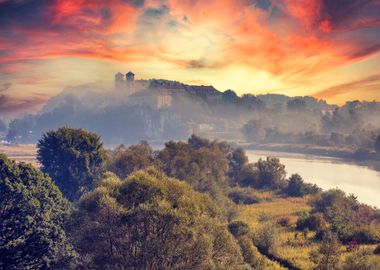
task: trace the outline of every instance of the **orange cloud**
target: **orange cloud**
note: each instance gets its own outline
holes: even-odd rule
[[[363,79],[342,84],[327,88],[316,93],[313,96],[320,99],[326,99],[340,95],[345,94],[356,91],[379,91],[380,87],[380,74],[376,74],[365,78]]]
[[[280,82],[274,84],[295,87],[307,86],[309,80],[320,75],[371,57],[380,51],[380,3],[376,0],[337,0],[333,1],[323,0],[169,0],[62,0],[16,1],[6,0],[0,2],[0,75],[5,74],[10,81],[19,79],[17,73],[21,70],[27,73],[30,67],[59,58],[91,59],[111,65],[146,65],[146,69],[171,66],[181,78],[189,70],[225,71],[237,66],[240,74],[248,74],[259,71],[270,74],[271,78]],[[41,85],[45,82],[29,80],[31,84]]]

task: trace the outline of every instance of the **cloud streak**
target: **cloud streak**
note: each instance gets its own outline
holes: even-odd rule
[[[302,87],[307,79],[315,77],[325,72],[368,59],[380,52],[380,2],[376,0],[301,0],[297,1],[287,0],[113,0],[106,1],[98,0],[2,0],[0,4],[0,73],[12,76],[21,72],[28,72],[26,62],[39,60],[47,62],[60,58],[91,59],[115,64],[134,63],[150,65],[177,68],[179,73],[188,70],[201,72],[205,70],[214,71],[229,69],[236,67],[252,72],[260,71],[270,74],[274,79],[292,86]]]
[[[379,91],[380,89],[380,74],[376,74],[365,78],[360,80],[352,81],[351,82],[338,85],[322,90],[318,92],[313,95],[314,97],[322,99],[326,99],[340,95],[345,94],[352,92],[360,91],[364,90],[369,91]]]

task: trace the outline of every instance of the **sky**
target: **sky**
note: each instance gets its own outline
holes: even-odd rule
[[[180,81],[191,84],[212,85],[220,90],[233,89],[239,94],[248,93],[254,94],[277,93],[293,96],[309,95],[326,100],[330,103],[342,104],[350,100],[380,100],[380,0],[107,0],[0,0],[0,116],[36,112],[52,97],[67,87],[88,83],[111,83],[116,72],[127,72],[131,69],[139,79],[161,78]]]

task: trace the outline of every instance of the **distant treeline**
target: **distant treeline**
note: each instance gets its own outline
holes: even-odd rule
[[[300,214],[296,228],[300,233],[315,232],[312,241],[321,247],[310,257],[316,269],[360,269],[354,267],[358,261],[366,261],[366,270],[375,269],[380,265],[367,259],[380,252],[380,248],[357,252],[340,261],[339,243],[355,245],[380,243],[380,210],[359,203],[353,195],[347,196],[340,190],[323,191],[315,185],[307,184],[298,174],[287,177],[284,166],[275,156],[250,164],[243,149],[233,147],[224,142],[212,141],[192,135],[186,142],[168,141],[162,150],[155,151],[145,142],[127,147],[121,145],[113,150],[105,150],[99,135],[80,129],[64,127],[44,134],[38,143],[38,157],[42,171],[24,163],[17,164],[0,154],[0,269],[152,269],[195,269],[204,270],[257,269],[261,270],[278,269],[299,269],[290,261],[280,258],[277,253],[278,232],[280,227],[294,230],[287,219],[273,220],[263,217],[259,228],[237,219],[236,213],[239,205],[250,205],[259,203],[266,199],[259,196],[259,192],[265,192],[286,198],[310,196],[311,211]]]
[[[324,101],[309,97],[290,97],[275,94],[257,95],[246,94],[239,97],[233,90],[220,92],[211,87],[192,87],[190,91],[181,92],[179,88],[171,91],[173,99],[171,106],[159,108],[145,103],[128,103],[128,97],[117,91],[101,92],[92,91],[93,86],[84,86],[71,88],[52,98],[41,112],[35,115],[28,115],[12,120],[7,129],[0,121],[0,128],[7,140],[23,143],[35,143],[44,132],[64,125],[85,128],[101,135],[104,142],[111,145],[137,143],[140,139],[163,142],[169,139],[185,139],[193,133],[208,137],[214,137],[228,139],[244,138],[247,142],[266,143],[297,144],[349,148],[357,152],[358,157],[373,157],[377,137],[380,133],[380,102],[347,102],[344,106],[329,105]],[[148,90],[156,95],[164,90],[152,88]]]

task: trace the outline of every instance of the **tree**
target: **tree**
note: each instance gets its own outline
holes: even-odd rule
[[[267,157],[267,159],[265,160],[260,159],[255,165],[258,171],[258,179],[259,183],[258,184],[260,188],[273,188],[275,189],[284,187],[286,184],[285,178],[286,176],[285,165],[281,164],[279,159],[274,157]]]
[[[289,179],[287,185],[287,186],[284,191],[288,195],[292,197],[300,197],[304,196],[308,194],[313,194],[318,192],[322,190],[317,186],[312,184],[304,183],[304,181],[301,176],[297,174],[293,174]]]
[[[0,132],[5,132],[7,128],[5,122],[4,124],[3,120],[0,119]]]
[[[247,141],[260,141],[264,139],[265,139],[267,131],[263,123],[259,120],[254,119],[250,121],[243,126],[242,131]]]
[[[7,134],[6,137],[6,141],[13,144],[14,143],[16,143],[17,137],[17,132],[13,129],[9,129]]]
[[[236,93],[232,90],[227,90],[222,93],[222,99],[223,103],[228,104],[233,104],[238,105],[239,98]]]
[[[254,239],[254,244],[257,246],[261,253],[266,254],[275,254],[277,251],[279,241],[278,231],[275,224],[269,221],[266,221],[255,232],[253,239]]]
[[[297,174],[293,174],[289,179],[287,189],[286,187],[286,192],[289,196],[296,197],[302,197],[304,194],[305,196],[304,186],[304,182],[301,176]]]
[[[311,261],[313,261],[316,265],[314,270],[336,270],[340,269],[339,263],[340,257],[340,253],[339,251],[340,245],[337,238],[335,234],[328,232],[325,237],[322,243],[317,252],[313,252],[310,257]]]
[[[75,245],[81,257],[81,266],[85,269],[145,269],[149,270],[172,269],[243,269],[243,260],[238,246],[233,237],[222,223],[216,206],[209,197],[193,191],[188,184],[169,178],[155,169],[150,168],[146,171],[140,171],[133,173],[125,180],[121,181],[113,174],[107,173],[97,188],[83,196],[78,203],[78,209],[74,213],[71,235]]]
[[[6,156],[0,154],[0,269],[14,270],[23,269],[54,269],[57,265],[66,263],[74,255],[66,237],[63,226],[69,213],[70,207],[68,201],[62,197],[61,193],[50,178],[28,164],[23,163],[17,164],[13,161],[9,160]]]
[[[144,169],[152,165],[153,160],[152,156],[153,152],[151,148],[147,142],[142,142],[139,144],[130,146],[128,149],[123,146],[117,147],[111,154],[111,156],[107,166],[108,170],[115,173],[119,178],[123,179],[133,172],[142,169]]]
[[[242,170],[248,163],[248,158],[243,148],[237,148],[232,150],[230,154],[228,155],[229,165],[230,169],[228,174],[232,179],[232,183],[236,183],[238,180]]]
[[[319,198],[313,202],[313,213],[323,213],[325,219],[330,225],[331,230],[336,233],[340,241],[347,243],[354,241],[358,243],[376,243],[380,240],[379,226],[377,221],[378,217],[377,210],[369,206],[363,205],[358,202],[356,197],[352,195],[347,196],[343,191],[336,189],[321,193]]]
[[[181,142],[175,142],[171,141],[165,144],[165,148],[158,153],[157,164],[168,176],[183,180],[190,184],[195,190],[203,192],[209,191],[215,186],[224,187],[228,184],[226,175],[229,169],[229,162],[216,143],[207,147],[201,146],[195,148],[193,142],[191,145]]]
[[[84,193],[92,189],[93,182],[100,172],[100,167],[105,159],[105,152],[99,136],[93,133],[88,132],[82,129],[74,129],[66,127],[62,127],[55,131],[50,131],[44,134],[42,138],[37,145],[38,150],[37,157],[42,166],[42,170],[49,175],[67,198],[72,201],[76,200]]]
[[[380,154],[380,135],[378,135],[376,139],[375,145],[375,149],[378,154]]]

